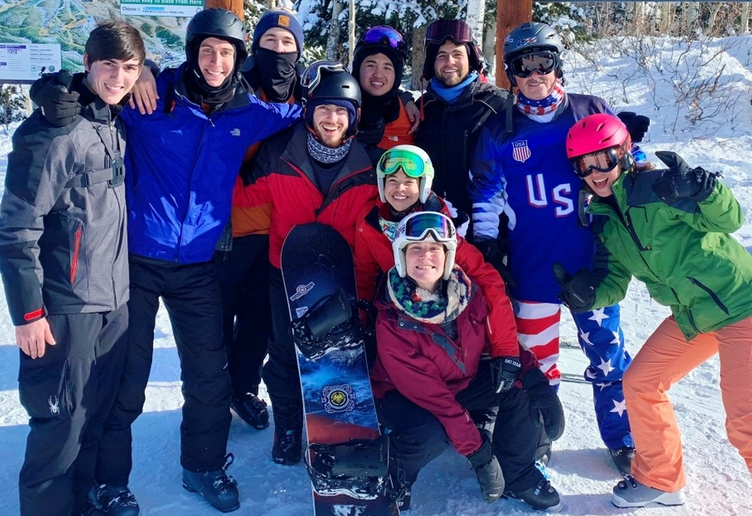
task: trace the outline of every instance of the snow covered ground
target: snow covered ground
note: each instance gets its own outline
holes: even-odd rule
[[[566,56],[567,89],[597,94],[607,99],[618,110],[629,109],[652,117],[653,128],[643,148],[650,154],[656,150],[673,149],[683,155],[689,163],[724,172],[723,182],[730,186],[745,209],[745,225],[735,236],[752,251],[752,126],[750,53],[752,38],[745,36],[690,45],[662,37],[648,46],[626,43],[627,54],[615,51],[613,46]],[[718,359],[713,359],[690,374],[671,393],[683,435],[688,484],[686,488],[687,502],[683,507],[628,511],[612,507],[608,494],[619,478],[596,432],[589,385],[564,383],[559,391],[567,413],[567,433],[556,443],[550,467],[551,481],[564,497],[563,515],[657,514],[704,516],[752,515],[752,477],[725,436],[724,415],[719,393]],[[157,322],[154,361],[144,414],[134,425],[134,466],[131,487],[140,502],[143,516],[217,516],[217,512],[197,496],[182,490],[178,458],[181,397],[177,355],[166,313],[161,310]],[[228,447],[236,459],[229,472],[238,479],[241,497],[240,515],[303,516],[312,513],[308,479],[303,466],[289,467],[275,465],[270,458],[272,430],[254,431],[234,418]],[[414,488],[412,516],[509,515],[531,513],[524,503],[508,500],[489,505],[482,501],[474,475],[466,462],[454,452],[447,452],[424,470]],[[18,353],[4,298],[0,302],[0,478],[0,515],[18,514],[17,475],[22,462],[28,419],[18,400],[17,381]],[[634,353],[669,311],[651,300],[642,285],[633,284],[622,306],[623,324],[630,352]],[[578,349],[562,348],[561,368],[568,373],[581,373],[587,362]],[[0,131],[0,180],[4,178],[11,138]],[[576,343],[574,327],[570,320],[564,324],[562,341]],[[715,91],[693,101],[687,94],[711,90],[715,81]],[[646,69],[635,65],[642,55],[633,49],[641,47]],[[697,118],[698,108],[705,110],[694,126],[686,116]]]

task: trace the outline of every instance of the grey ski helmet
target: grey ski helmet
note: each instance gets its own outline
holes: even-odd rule
[[[526,22],[513,29],[506,38],[503,45],[503,59],[507,75],[512,85],[516,85],[516,79],[510,72],[510,63],[516,57],[533,52],[547,50],[553,52],[557,59],[556,72],[557,77],[562,77],[563,73],[559,56],[564,49],[563,43],[554,28],[544,23],[538,22]]]

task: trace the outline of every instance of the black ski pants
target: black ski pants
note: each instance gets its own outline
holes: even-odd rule
[[[104,313],[53,315],[46,316],[57,345],[47,346],[44,357],[33,359],[20,352],[19,389],[20,400],[30,417],[25,459],[19,477],[20,516],[68,516],[81,514],[87,495],[94,483],[94,471],[97,458],[97,443],[102,433],[103,423],[114,402],[118,384],[111,379],[121,376],[127,344],[128,309],[125,305],[116,310]]]
[[[269,357],[263,368],[263,378],[267,387],[272,405],[281,405],[302,408],[302,397],[295,348],[290,331],[290,316],[281,271],[270,265],[271,272],[269,276],[271,311],[272,309],[272,337],[269,342],[268,351]]]
[[[127,355],[116,402],[105,424],[97,466],[97,481],[117,486],[127,486],[132,466],[132,440],[131,425],[142,412],[145,401],[145,393],[152,362],[155,320],[161,297],[169,315],[181,365],[182,392],[184,397],[181,428],[181,466],[189,471],[214,471],[222,468],[225,463],[226,448],[231,418],[230,409],[230,382],[227,367],[227,356],[222,339],[221,301],[215,266],[210,262],[182,266],[130,256],[130,312]]]
[[[261,377],[261,370],[267,351],[267,346],[271,333],[271,312],[269,296],[269,235],[249,235],[232,239],[232,251],[215,253],[214,262],[217,268],[222,300],[223,322],[223,337],[228,354],[229,366],[233,395],[237,397],[249,392],[257,395]]]
[[[494,428],[492,441],[494,452],[498,459],[505,478],[506,491],[514,493],[534,487],[543,478],[542,474],[534,465],[538,434],[537,426],[530,414],[527,394],[516,387],[506,393],[496,394],[492,386],[489,360],[482,360],[477,374],[466,389],[456,394],[456,399],[468,412],[482,411],[498,405],[498,413]],[[390,429],[390,455],[394,459],[393,463],[401,467],[402,472],[389,471],[411,485],[423,467],[441,454],[450,442],[445,430],[437,418],[396,391],[391,391],[376,404],[381,423]]]

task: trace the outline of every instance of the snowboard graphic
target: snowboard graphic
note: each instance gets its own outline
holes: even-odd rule
[[[312,479],[315,516],[397,516],[399,512],[395,504],[386,496],[384,487],[388,451],[385,438],[381,438],[370,384],[368,367],[358,309],[352,254],[348,244],[333,228],[319,223],[296,225],[288,234],[282,247],[281,266],[293,331],[303,396],[308,449],[305,454],[306,464]]]

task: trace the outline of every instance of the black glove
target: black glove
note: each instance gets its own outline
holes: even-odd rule
[[[550,385],[548,380],[542,372],[538,369],[534,368],[525,373],[522,380],[523,388],[527,393],[528,397],[531,416],[534,421],[538,421],[539,412],[542,417],[547,436],[553,441],[559,439],[563,434],[565,427],[565,417],[562,405],[554,388]]]
[[[518,377],[521,367],[521,363],[519,357],[496,357],[491,360],[490,370],[492,378],[492,386],[496,393],[508,392],[513,386]]]
[[[499,273],[507,288],[514,288],[515,284],[510,271],[505,262],[506,257],[506,253],[501,242],[497,239],[481,239],[475,241],[475,247],[483,254],[485,261],[492,265]]]
[[[618,113],[617,115],[627,128],[633,143],[637,143],[642,141],[646,133],[648,132],[651,121],[649,117],[642,115],[638,115],[633,112],[627,111]]]
[[[664,171],[661,177],[654,182],[652,186],[653,191],[668,205],[673,204],[682,198],[689,198],[699,202],[706,200],[715,186],[717,175],[699,167],[691,169],[678,154],[668,151],[657,151],[656,156],[668,166],[668,170]]]
[[[467,457],[475,472],[480,486],[483,497],[486,502],[491,503],[499,499],[504,494],[505,483],[502,471],[497,459],[493,452],[491,443],[483,433],[481,435],[483,439],[483,443],[479,449]]]
[[[583,313],[591,310],[595,301],[596,288],[599,283],[593,273],[585,269],[580,270],[573,276],[569,274],[561,263],[555,262],[553,265],[553,272],[557,281],[561,286],[562,290],[559,295],[562,302],[565,305],[574,313]]]
[[[62,70],[55,74],[46,74],[34,83],[30,91],[30,96],[33,102],[40,106],[43,115],[47,121],[58,127],[63,127],[73,123],[80,112],[79,93],[71,90],[73,76],[68,70]]]

